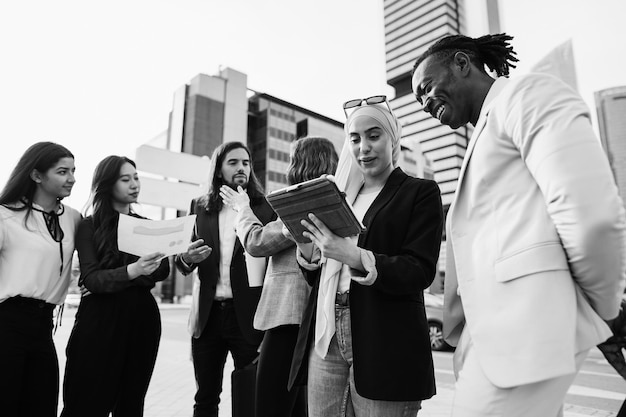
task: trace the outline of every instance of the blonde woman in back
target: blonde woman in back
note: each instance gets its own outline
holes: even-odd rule
[[[270,257],[261,297],[254,319],[254,325],[256,329],[265,331],[258,364],[256,390],[256,415],[267,417],[306,417],[306,397],[303,387],[286,388],[300,323],[309,297],[310,287],[304,279],[295,257],[295,243],[282,234],[283,223],[279,220],[273,221],[264,226],[250,209],[249,200],[244,192],[237,193],[229,187],[223,187],[221,194],[225,203],[234,207],[238,212],[236,224],[237,233],[245,249],[251,256],[262,257]],[[319,177],[324,174],[334,174],[337,165],[338,157],[331,140],[320,137],[306,137],[293,142],[287,177],[288,184],[294,184]]]

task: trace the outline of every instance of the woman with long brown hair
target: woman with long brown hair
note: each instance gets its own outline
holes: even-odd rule
[[[243,191],[237,192],[231,188],[222,186],[221,193],[224,203],[234,208],[238,213],[235,228],[244,248],[253,257],[270,257],[260,300],[254,318],[254,327],[265,332],[260,354],[257,371],[255,408],[257,416],[272,417],[303,417],[307,416],[305,391],[301,387],[287,388],[290,368],[300,325],[311,289],[304,279],[296,260],[295,243],[282,234],[283,225],[281,220],[276,220],[264,226],[252,212],[247,194]],[[293,142],[287,174],[288,184],[294,184],[313,179],[325,174],[334,174],[337,165],[338,157],[333,144],[330,140],[320,137],[305,137]]]
[[[12,172],[0,196],[0,370],[0,391],[2,395],[2,415],[7,417],[28,416],[55,417],[57,412],[59,381],[58,360],[52,337],[53,310],[58,305],[63,305],[69,284],[75,230],[80,218],[79,212],[63,204],[62,200],[70,195],[74,184],[74,156],[67,148],[52,142],[38,142],[27,149]]]
[[[79,285],[87,290],[82,297],[67,348],[67,359],[63,392],[64,402],[63,417],[78,416],[106,417],[110,414],[142,417],[145,397],[155,364],[161,332],[160,313],[151,291],[157,281],[163,281],[169,275],[169,261],[158,252],[141,257],[118,251],[117,230],[120,213],[140,218],[132,209],[132,204],[136,202],[140,189],[135,163],[126,157],[110,156],[100,162],[96,168],[92,183],[92,214],[80,223],[76,238],[81,271]]]

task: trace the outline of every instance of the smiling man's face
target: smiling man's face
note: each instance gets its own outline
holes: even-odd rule
[[[461,127],[470,121],[471,104],[463,88],[463,80],[457,76],[454,64],[446,65],[436,60],[434,56],[430,56],[419,64],[414,73],[412,80],[412,88],[417,100],[423,106],[423,110],[442,123],[454,129]]]

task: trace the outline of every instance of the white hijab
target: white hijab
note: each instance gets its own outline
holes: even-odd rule
[[[346,136],[335,175],[335,180],[338,188],[346,193],[347,200],[353,204],[364,182],[364,177],[351,151],[350,138],[350,129],[356,118],[367,117],[375,120],[378,125],[388,134],[392,141],[392,163],[396,168],[400,154],[401,125],[399,121],[384,104],[358,106],[348,117],[344,127]],[[340,274],[343,264],[333,259],[327,259],[322,267],[316,310],[315,343],[313,348],[320,358],[325,358],[332,338],[335,332],[335,298]]]

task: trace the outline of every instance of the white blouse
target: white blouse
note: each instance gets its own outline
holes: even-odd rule
[[[63,206],[63,212],[59,217],[59,223],[64,233],[62,241],[63,261],[61,266],[61,255],[59,243],[54,240],[49,233],[42,212],[32,210],[25,228],[24,220],[27,210],[15,211],[0,205],[0,303],[11,297],[19,296],[43,300],[52,304],[63,304],[70,283],[72,257],[74,250],[74,239],[76,230],[81,217],[80,213],[71,207]],[[35,204],[36,209],[43,209]]]
[[[356,198],[352,205],[356,217],[362,222],[367,211],[378,195],[382,188],[366,193],[360,192]],[[352,273],[350,267],[344,264],[341,271],[338,285],[337,292],[344,293],[349,290]],[[355,242],[358,240],[358,235],[349,238]]]

